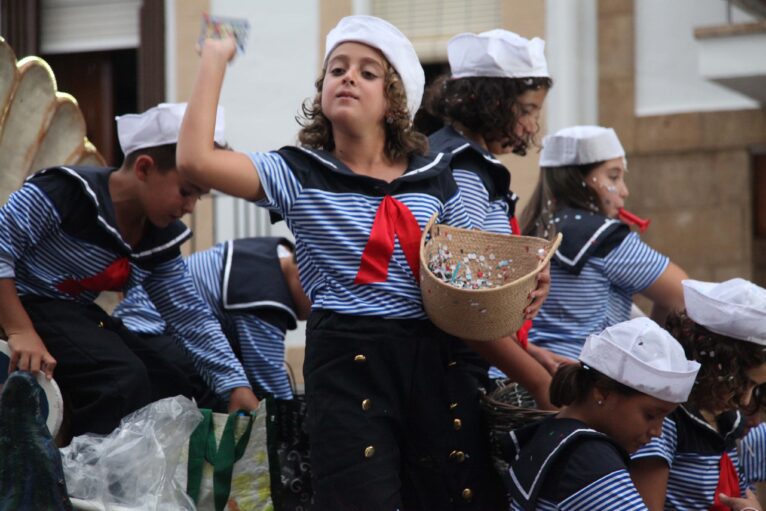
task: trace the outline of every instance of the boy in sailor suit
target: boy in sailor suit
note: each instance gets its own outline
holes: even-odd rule
[[[198,296],[178,247],[192,235],[179,218],[192,211],[203,190],[183,180],[176,169],[175,146],[186,105],[162,104],[139,115],[117,117],[118,134],[125,159],[120,168],[52,167],[33,174],[0,210],[0,325],[7,335],[11,354],[11,370],[44,371],[49,378],[55,376],[68,401],[73,436],[88,432],[108,434],[125,415],[161,397],[190,392],[185,371],[164,356],[93,303],[103,290],[126,290],[141,283],[212,389],[233,408],[253,409],[259,405],[244,371],[230,349],[222,349],[226,339],[208,306]],[[223,143],[222,119],[219,111],[215,139]]]
[[[231,240],[190,256],[186,260],[197,291],[209,306],[220,323],[245,371],[256,395],[261,398],[268,394],[281,399],[291,399],[293,394],[284,365],[284,343],[286,331],[296,329],[297,321],[307,319],[312,305],[300,286],[293,244],[284,238],[264,237]],[[156,343],[171,344],[165,323],[142,287],[138,286],[130,290],[112,314],[121,319],[129,330]]]

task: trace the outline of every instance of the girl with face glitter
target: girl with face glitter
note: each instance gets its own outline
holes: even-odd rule
[[[564,235],[563,243],[552,260],[550,294],[537,317],[530,333],[530,342],[560,355],[576,358],[586,336],[630,318],[633,294],[642,294],[654,302],[653,319],[662,322],[669,311],[682,310],[684,301],[681,280],[687,277],[682,269],[644,243],[628,226],[617,218],[629,194],[625,178],[627,170],[624,150],[614,130],[597,126],[576,126],[563,129],[544,139],[540,160],[541,170],[540,178],[529,204],[521,215],[522,234],[551,238],[561,231]]]

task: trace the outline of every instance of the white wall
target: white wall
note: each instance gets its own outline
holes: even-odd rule
[[[235,149],[243,151],[268,151],[295,142],[298,126],[294,118],[303,100],[313,95],[313,85],[319,65],[317,47],[319,24],[318,0],[285,0],[281,2],[254,2],[247,0],[211,0],[211,13],[215,15],[248,18],[251,26],[246,52],[238,57],[229,65],[220,101],[226,111],[226,138]],[[288,234],[284,225],[270,226],[262,210],[243,202],[219,197],[216,201],[216,214],[215,237],[217,241],[251,235]]]
[[[596,124],[598,119],[598,70],[597,47],[597,10],[596,0],[546,0],[546,25],[545,29],[546,53],[550,73],[554,81],[554,85],[546,98],[547,130],[550,133],[564,127],[579,124]]]
[[[692,32],[697,27],[726,24],[727,20],[727,6],[725,0],[640,0],[635,3],[636,71],[636,115],[653,115],[686,112],[757,108],[758,104],[749,98],[706,80],[700,76],[698,69],[698,44]],[[748,14],[733,7],[733,22],[744,22],[753,20]],[[734,59],[739,57],[735,52],[730,58]]]
[[[238,151],[268,151],[297,142],[298,127],[295,118],[304,99],[314,96],[314,85],[320,65],[318,61],[319,21],[319,0],[282,0],[278,3],[247,0],[211,0],[211,14],[215,15],[248,18],[251,26],[245,54],[236,57],[227,71],[220,102],[225,109],[227,141]],[[216,201],[215,239],[221,241],[235,237],[259,235],[291,236],[283,222],[271,226],[264,211],[244,201],[218,197]],[[287,344],[303,344],[304,334],[302,327],[288,334]]]

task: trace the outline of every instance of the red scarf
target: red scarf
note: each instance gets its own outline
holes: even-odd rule
[[[525,320],[521,328],[517,331],[516,336],[518,341],[522,348],[526,350],[528,346],[528,333],[532,326],[532,320]],[[517,218],[518,217],[512,216],[509,221],[513,235],[521,235],[521,230]]]
[[[719,497],[720,492],[726,494],[727,496],[739,498],[741,496],[737,471],[734,465],[726,452],[724,452],[719,462],[719,470],[720,472],[718,484],[715,491],[713,504],[708,511],[731,511],[731,508],[721,503]]]
[[[417,282],[419,282],[419,255],[421,230],[416,218],[406,205],[392,197],[387,195],[378,207],[368,241],[363,252],[359,269],[354,284],[367,284],[387,281],[389,263],[394,251],[394,236],[398,236],[400,245]]]
[[[72,279],[67,279],[59,283],[56,287],[62,292],[74,296],[79,296],[82,292],[87,291],[99,292],[104,291],[118,291],[123,289],[130,275],[130,264],[127,257],[123,257],[114,261],[104,270],[100,273],[94,276],[78,280]]]

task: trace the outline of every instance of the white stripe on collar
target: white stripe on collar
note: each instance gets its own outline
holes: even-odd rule
[[[132,253],[131,255],[135,258],[139,259],[148,256],[166,249],[167,248],[172,246],[177,243],[181,242],[183,238],[191,235],[191,231],[188,226],[185,226],[185,230],[175,238],[160,246],[152,248],[148,250],[138,253]]]
[[[226,256],[224,264],[224,270],[222,294],[222,300],[224,309],[230,310],[243,309],[260,306],[265,306],[278,308],[288,313],[297,323],[298,319],[297,316],[293,310],[287,306],[279,302],[268,300],[255,301],[246,303],[230,304],[228,301],[228,290],[234,250],[233,243],[234,240],[228,240],[226,243]]]
[[[503,165],[503,163],[499,160],[490,155],[480,152],[481,155],[488,161],[494,164]],[[451,154],[456,154],[472,145],[468,142],[464,144],[451,151]]]
[[[608,219],[591,237],[583,246],[573,260],[566,257],[562,254],[560,249],[556,251],[555,257],[572,266],[576,266],[578,262],[594,241],[604,230],[613,224],[619,222],[619,220],[612,219]]]
[[[444,153],[439,152],[441,153],[437,153],[433,161],[426,165],[417,169],[407,172],[398,178],[397,179],[408,176],[423,172],[431,168],[440,162],[444,155]]]
[[[523,496],[528,500],[534,489],[537,485],[542,472],[545,468],[552,456],[554,456],[560,449],[564,447],[566,443],[573,435],[584,432],[595,433],[599,433],[591,428],[581,428],[573,431],[567,436],[560,440],[559,444],[552,450],[540,466],[540,467],[532,483],[528,492],[524,490],[517,478],[512,465],[509,469],[510,474],[516,487]],[[514,442],[518,445],[512,431],[511,435]]]

